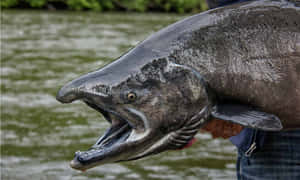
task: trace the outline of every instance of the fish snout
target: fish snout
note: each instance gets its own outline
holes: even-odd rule
[[[67,84],[62,87],[57,94],[56,97],[57,100],[62,103],[70,103],[80,98],[80,94],[81,94],[79,89],[80,89],[79,87],[75,87],[72,82],[71,82]]]
[[[97,73],[90,73],[86,75],[84,75],[68,83],[61,88],[57,94],[56,98],[59,102],[64,103],[70,103],[76,100],[85,99],[83,100],[94,101],[107,101],[107,99],[109,99],[110,90],[109,86],[105,84],[102,80],[100,75],[96,72]]]

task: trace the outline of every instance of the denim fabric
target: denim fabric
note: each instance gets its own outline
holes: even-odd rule
[[[300,180],[300,130],[294,130],[296,131],[274,132],[267,132],[266,135],[264,144],[259,151],[255,152],[249,157],[245,156],[245,151],[239,150],[237,162],[237,179],[240,180]]]
[[[258,150],[263,146],[266,134],[266,132],[264,131],[257,130],[250,128],[244,128],[240,133],[235,136],[230,137],[229,140],[240,150],[244,152],[246,152],[255,141],[256,144],[255,151],[252,152],[254,152]]]

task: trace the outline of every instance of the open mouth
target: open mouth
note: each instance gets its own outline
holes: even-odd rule
[[[98,106],[87,101],[84,101],[88,106],[92,108],[101,113],[104,117],[111,125],[106,131],[96,142],[89,150],[85,151],[80,151],[76,152],[73,160],[71,161],[70,166],[75,169],[83,170],[99,165],[99,162],[105,162],[108,156],[114,153],[118,153],[120,146],[125,143],[128,138],[132,132],[133,128],[127,120],[123,118],[115,112]]]

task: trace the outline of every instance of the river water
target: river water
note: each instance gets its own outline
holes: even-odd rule
[[[183,150],[167,152],[136,161],[105,165],[94,168],[83,173],[69,168],[69,162],[73,157],[75,151],[88,149],[107,128],[108,124],[99,114],[82,103],[78,102],[66,105],[58,103],[55,99],[56,93],[61,86],[70,80],[90,71],[95,70],[110,62],[151,34],[167,25],[183,18],[184,16],[169,14],[143,14],[76,12],[9,11],[3,11],[2,15],[1,34],[1,179],[10,180],[82,180],[111,179],[130,180],[134,179],[143,180],[180,180],[209,179],[214,180],[235,179],[235,166],[236,150],[228,140],[214,139],[208,134],[200,133],[196,136],[198,140],[192,147]]]

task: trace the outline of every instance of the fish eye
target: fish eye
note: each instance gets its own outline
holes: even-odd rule
[[[129,92],[127,95],[127,99],[130,103],[131,102],[135,101],[137,97],[135,93],[133,92]]]

